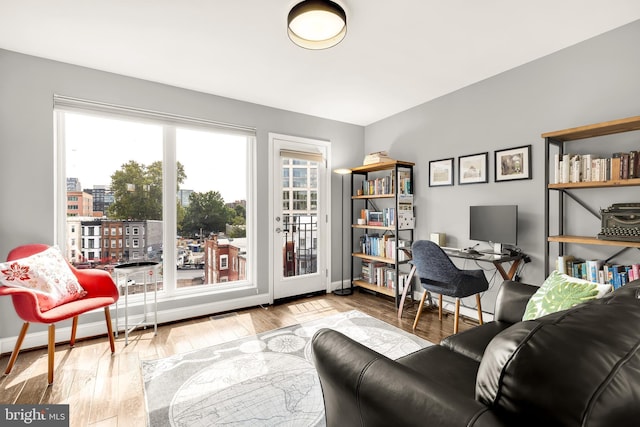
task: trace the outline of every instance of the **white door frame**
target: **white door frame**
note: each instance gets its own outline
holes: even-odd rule
[[[332,245],[331,236],[331,188],[331,145],[330,141],[318,139],[313,139],[269,132],[268,138],[268,249],[269,303],[273,304],[274,300],[275,268],[275,255],[272,250],[274,243],[274,229],[275,225],[274,210],[274,162],[276,155],[279,157],[281,153],[275,153],[275,139],[282,140],[294,143],[300,143],[321,146],[326,150],[326,172],[324,178],[324,185],[326,189],[326,200],[324,201],[325,213],[325,219],[318,218],[318,221],[326,221],[325,231],[321,241],[325,242],[322,255],[324,259],[324,267],[325,271],[323,275],[325,283],[325,288],[327,293],[331,292],[331,249]]]

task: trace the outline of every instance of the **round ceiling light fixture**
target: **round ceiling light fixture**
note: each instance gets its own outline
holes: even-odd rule
[[[343,8],[335,2],[328,0],[305,0],[294,6],[289,13],[288,18],[288,33],[289,37],[294,43],[303,48],[316,50],[321,49],[326,49],[335,46],[343,40],[347,32],[346,14]]]

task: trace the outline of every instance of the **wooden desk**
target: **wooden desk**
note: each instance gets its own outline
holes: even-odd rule
[[[444,252],[451,258],[455,258],[469,260],[492,263],[504,280],[512,280],[520,264],[525,257],[525,254],[519,253],[515,255],[499,255],[487,253],[473,254],[468,254],[457,249],[443,248]],[[408,289],[411,288],[411,283],[417,269],[412,264],[400,302],[398,309],[398,319],[401,318]],[[504,268],[502,264],[511,262],[508,273]],[[404,251],[409,254],[411,251]]]

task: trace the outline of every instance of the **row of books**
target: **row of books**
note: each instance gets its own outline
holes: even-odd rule
[[[376,256],[390,259],[395,261],[396,257],[396,245],[398,244],[400,248],[411,246],[411,241],[402,239],[401,238],[397,244],[395,236],[388,234],[380,235],[376,233],[372,234],[365,234],[360,237],[360,243],[361,253],[365,255]],[[399,251],[399,257],[398,261],[403,261],[407,260],[407,254],[403,251]]]
[[[640,178],[640,151],[631,151],[629,152],[619,152],[613,153],[611,157],[602,158],[591,154],[565,154],[561,156],[557,154],[554,155],[554,183],[569,183],[603,181]]]
[[[392,176],[388,174],[388,176],[381,177],[373,179],[363,181],[362,185],[363,187],[363,195],[380,195],[393,194],[394,190],[392,183],[393,183]]]
[[[605,284],[610,284],[616,289],[631,281],[640,279],[640,264],[636,263],[631,265],[611,264],[605,263],[601,260],[587,260],[575,258],[574,256],[569,255],[558,257],[556,268],[558,272],[593,282]]]
[[[365,224],[373,226],[395,226],[396,220],[396,212],[395,208],[383,208],[383,211],[370,211],[367,209],[361,209],[361,218],[365,220]]]
[[[394,174],[390,174],[385,176],[362,181],[362,190],[363,195],[381,195],[394,194],[396,187],[394,181]],[[397,189],[399,194],[412,194],[410,173],[406,171],[398,171],[398,184]]]
[[[415,222],[413,212],[413,195],[409,194],[403,194],[398,196],[398,208],[392,207],[384,208],[380,211],[372,211],[368,209],[361,209],[360,213],[360,217],[363,221],[358,223],[361,224],[375,226],[387,226],[392,227],[396,225],[396,219],[400,229],[413,229]]]
[[[361,279],[366,282],[378,286],[396,290],[398,286],[398,291],[402,292],[406,283],[409,275],[405,273],[399,273],[399,280],[396,279],[396,270],[394,267],[390,267],[386,264],[381,262],[367,261],[363,261],[362,266]]]

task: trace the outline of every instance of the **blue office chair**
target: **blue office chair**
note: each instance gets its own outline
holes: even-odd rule
[[[480,294],[488,289],[488,283],[483,270],[462,270],[456,267],[447,254],[436,243],[425,240],[414,241],[412,248],[412,263],[416,268],[416,272],[425,291],[422,296],[412,329],[416,329],[428,291],[439,295],[439,319],[442,320],[442,296],[446,295],[456,298],[455,306],[454,333],[458,333],[460,298],[476,295],[479,323],[483,324]]]

